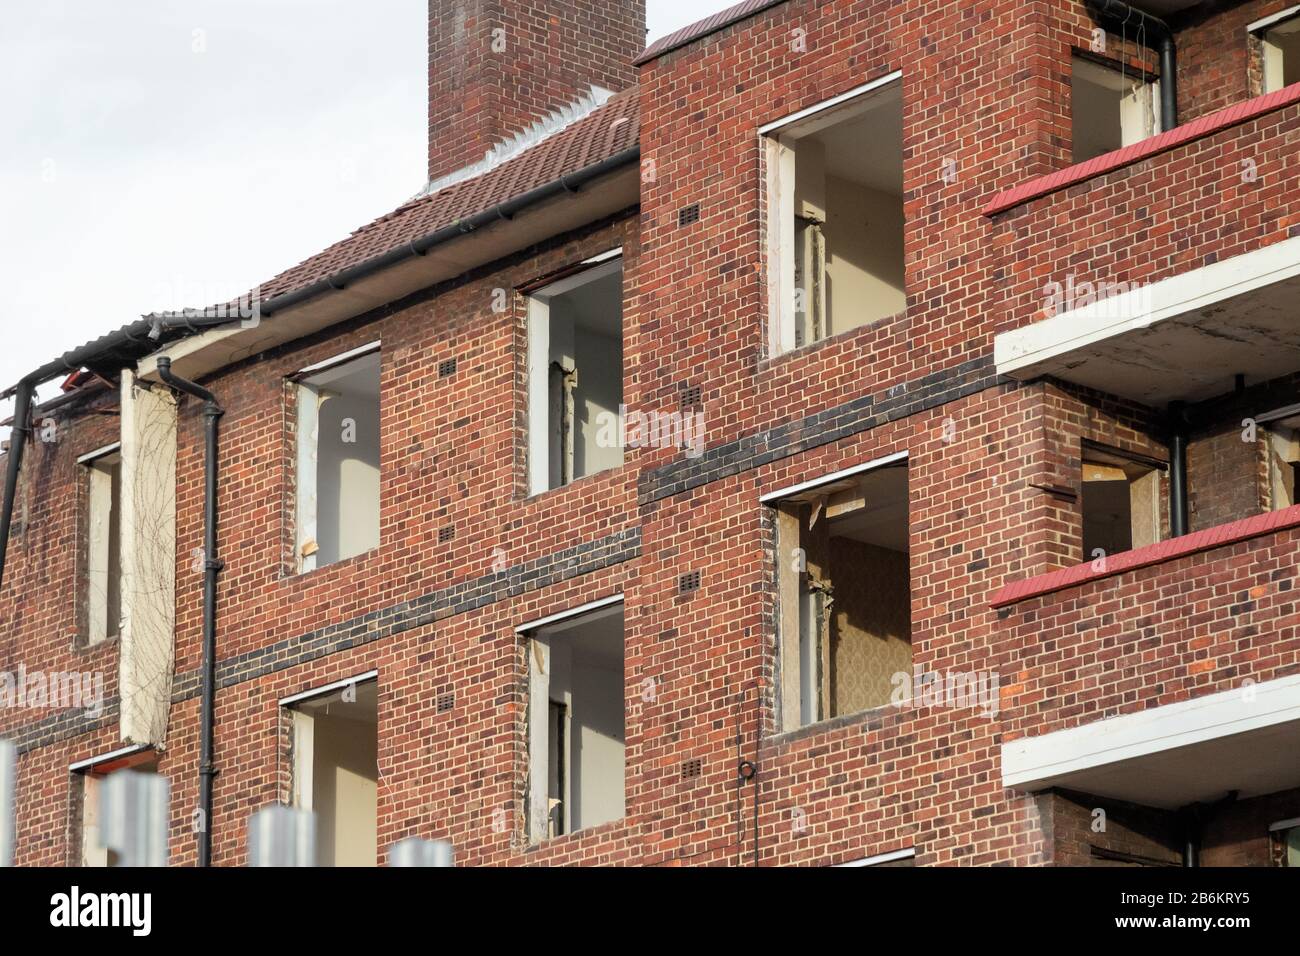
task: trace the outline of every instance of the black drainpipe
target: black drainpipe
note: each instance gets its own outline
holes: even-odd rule
[[[1156,50],[1159,56],[1161,104],[1161,128],[1166,131],[1178,126],[1177,91],[1177,58],[1176,45],[1173,31],[1164,21],[1121,0],[1088,0],[1099,17],[1119,26],[1125,35],[1130,35],[1131,31],[1138,31],[1141,40],[1148,48]]]
[[[1170,402],[1168,413],[1170,435],[1168,449],[1170,462],[1169,469],[1169,482],[1170,537],[1179,537],[1188,533],[1188,510],[1187,461],[1188,429],[1186,412],[1182,401]]]
[[[199,772],[201,825],[198,850],[199,866],[206,867],[211,863],[213,790],[213,779],[217,772],[214,765],[214,715],[216,643],[216,594],[217,576],[224,566],[217,556],[217,525],[218,421],[224,413],[212,392],[172,373],[170,356],[159,356],[156,368],[162,381],[173,388],[203,401],[205,425],[205,479],[204,502],[205,524],[204,557],[203,642],[201,687],[200,760]]]
[[[1206,825],[1226,807],[1235,802],[1238,796],[1238,791],[1234,790],[1212,803],[1195,803],[1184,806],[1178,811],[1182,822],[1184,841],[1182,856],[1182,866],[1189,868],[1199,867],[1203,838]]]
[[[31,404],[36,385],[29,377],[22,380],[17,386],[4,489],[3,507],[0,511],[0,586],[3,582],[4,561],[10,534],[12,515],[19,475],[26,444],[30,431]]]

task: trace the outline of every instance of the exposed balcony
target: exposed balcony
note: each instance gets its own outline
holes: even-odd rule
[[[1232,391],[1237,374],[1251,384],[1274,379],[1300,369],[1300,240],[1299,236],[1149,284],[1129,287],[1097,299],[1095,285],[1080,293],[1088,302],[1026,326],[999,334],[995,340],[995,358],[998,372],[1020,380],[1049,376],[1158,408],[1172,401],[1197,402]],[[1075,289],[1068,286],[1061,290],[1067,301]]]
[[[1196,401],[1231,390],[1236,373],[1256,382],[1295,370],[1300,349],[1300,317],[1295,309],[1300,273],[1300,168],[1294,161],[1300,114],[1300,82],[1003,191],[985,209],[1006,265],[995,349],[999,372],[1021,379],[1050,375],[1156,406],[1171,400]]]
[[[1252,686],[1249,691],[1229,690],[1051,733],[1014,739],[1002,746],[1002,777],[1006,787],[1033,792],[1058,787],[1164,809],[1176,809],[1197,803],[1211,803],[1232,792],[1241,800],[1300,787],[1300,762],[1287,757],[1300,752],[1300,676],[1291,676]]]

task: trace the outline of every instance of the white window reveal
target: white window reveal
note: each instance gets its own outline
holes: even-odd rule
[[[539,841],[622,818],[625,812],[624,641],[622,602],[614,599],[567,616],[561,615],[520,629],[527,637],[529,680],[528,731],[529,762],[528,813],[530,840]]]
[[[622,430],[619,426],[623,392],[622,257],[601,257],[584,268],[529,295],[528,326],[529,494],[564,486],[579,478],[623,465]]]
[[[904,283],[903,124],[901,75],[895,73],[834,99],[762,128],[768,176],[768,267],[773,353],[788,351],[905,311]]]
[[[1072,60],[1071,85],[1073,162],[1081,162],[1141,141],[1161,131],[1159,80],[1140,73],[1119,68],[1076,54]]]
[[[80,462],[85,470],[86,503],[85,518],[84,596],[86,645],[94,646],[119,635],[122,611],[121,522],[122,515],[120,446],[114,445],[83,457]]]
[[[317,819],[317,866],[375,866],[377,862],[378,712],[378,683],[374,672],[280,702],[290,712],[293,723],[292,797],[294,807],[312,811]]]
[[[378,547],[380,524],[380,355],[377,343],[303,371],[298,377],[297,520],[297,551],[300,570],[304,572],[361,554]]]

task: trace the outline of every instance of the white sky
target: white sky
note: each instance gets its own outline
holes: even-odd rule
[[[41,0],[6,5],[0,37],[0,306],[0,389],[69,349],[155,310],[199,305],[242,293],[400,204],[423,186],[426,161],[426,0],[210,0]],[[648,0],[649,41],[734,4],[735,0]],[[41,391],[43,399],[58,393],[54,383]]]

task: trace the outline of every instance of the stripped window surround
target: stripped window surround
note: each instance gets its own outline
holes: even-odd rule
[[[508,140],[497,144],[486,152],[483,159],[431,181],[411,200],[426,198],[453,184],[481,176],[582,119],[604,104],[614,95],[614,91],[593,85],[588,94],[550,114]]]

